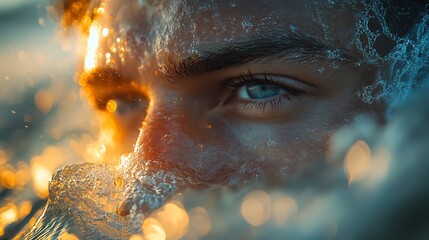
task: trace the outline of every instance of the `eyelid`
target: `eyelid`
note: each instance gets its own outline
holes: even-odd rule
[[[223,97],[221,100],[221,105],[226,105],[235,97],[234,93],[241,87],[247,84],[253,83],[272,84],[287,90],[289,91],[298,92],[305,94],[311,91],[316,88],[314,85],[295,78],[283,75],[262,73],[257,74],[249,72],[248,73],[242,74],[236,77],[227,79],[225,82],[225,88],[227,97]]]
[[[220,106],[232,116],[236,116],[243,120],[257,121],[262,120],[271,120],[273,121],[292,116],[288,113],[291,113],[299,108],[302,98],[313,94],[317,87],[299,79],[279,74],[268,74],[264,73],[260,74],[254,74],[250,72],[233,78],[229,78],[225,83],[224,92],[220,100]],[[238,90],[249,84],[265,84],[278,86],[278,87],[283,89],[282,93],[275,96],[258,99],[252,99],[240,98],[238,95]]]

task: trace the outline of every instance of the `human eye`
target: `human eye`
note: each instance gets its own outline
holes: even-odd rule
[[[137,81],[133,81],[132,79],[125,78],[120,74],[114,70],[110,69],[100,69],[88,75],[83,75],[84,80],[82,85],[89,98],[90,101],[98,111],[107,113],[118,119],[123,119],[131,116],[138,115],[140,116],[145,114],[148,106],[148,99],[145,94],[144,91]]]
[[[249,74],[242,75],[227,82],[227,94],[228,96],[223,103],[224,106],[227,106],[240,114],[240,115],[259,118],[270,117],[277,113],[281,113],[281,110],[287,110],[288,107],[292,107],[294,103],[303,97],[311,87],[310,85],[295,79],[288,77],[279,75],[257,74],[247,73]]]
[[[140,114],[145,112],[148,106],[148,102],[146,98],[142,94],[133,92],[129,92],[122,90],[121,92],[115,93],[110,91],[109,93],[104,96],[99,96],[97,107],[100,110],[104,112],[110,113],[120,118],[125,117],[138,113]]]

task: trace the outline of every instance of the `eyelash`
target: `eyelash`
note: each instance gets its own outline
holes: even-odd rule
[[[266,111],[268,106],[270,109],[268,110],[273,110],[281,104],[284,99],[291,101],[292,100],[301,98],[305,92],[301,90],[296,89],[286,85],[267,76],[267,74],[262,74],[257,76],[251,72],[241,75],[237,78],[233,80],[227,82],[227,89],[229,93],[229,97],[224,104],[228,103],[234,100],[234,98],[237,98],[237,93],[240,88],[248,84],[259,84],[257,83],[266,84],[271,84],[281,88],[287,92],[268,100],[254,101],[249,101],[242,107],[248,110],[261,110],[262,112]]]

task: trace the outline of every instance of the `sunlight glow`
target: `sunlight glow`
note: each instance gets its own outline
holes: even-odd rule
[[[171,201],[150,217],[145,220],[142,226],[143,234],[144,232],[145,239],[168,239],[172,240],[175,239],[179,239],[187,233],[189,225],[189,216],[180,202],[175,201]]]
[[[59,166],[60,166],[65,162],[65,158],[66,154],[62,148],[53,146],[47,146],[43,151],[41,155],[34,156],[31,160],[31,167],[30,165],[31,173],[31,177],[33,180],[33,187],[36,193],[40,198],[44,198],[48,197],[48,187],[51,176]]]
[[[21,205],[20,203],[18,214],[19,212],[19,218],[21,219],[27,216],[31,211],[33,206],[31,201],[23,201],[22,203],[21,201]]]
[[[103,37],[107,37],[109,33],[109,29],[108,28],[104,28],[102,32]]]
[[[43,166],[41,165],[35,165],[32,167],[33,177],[33,184],[34,188],[39,196],[43,198],[49,197],[48,196],[48,186],[50,178],[53,173]]]
[[[18,220],[18,210],[16,206],[12,203],[8,203],[5,207],[0,208],[0,228],[4,229],[5,228],[10,224]]]
[[[106,109],[111,113],[115,112],[117,108],[117,104],[115,100],[109,100],[106,105]]]
[[[146,239],[155,240],[165,240],[166,238],[166,234],[161,224],[155,219],[151,217],[145,220],[142,227],[142,230],[144,234]]]
[[[89,30],[89,34],[87,42],[87,50],[85,58],[84,69],[85,71],[89,71],[95,68],[96,66],[97,57],[96,55],[99,43],[100,33],[101,27],[98,23],[98,22],[94,21],[91,25],[90,29]]]

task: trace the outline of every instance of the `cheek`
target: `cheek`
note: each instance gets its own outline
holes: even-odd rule
[[[291,127],[285,123],[279,123],[277,124],[268,124],[262,125],[241,127],[239,132],[237,130],[235,136],[242,148],[246,152],[241,152],[241,159],[249,159],[259,165],[265,174],[269,175],[274,174],[278,174],[282,175],[290,172],[302,165],[308,162],[315,161],[322,158],[326,151],[328,140],[328,134],[319,130],[312,130],[309,128],[303,128],[296,124]]]

